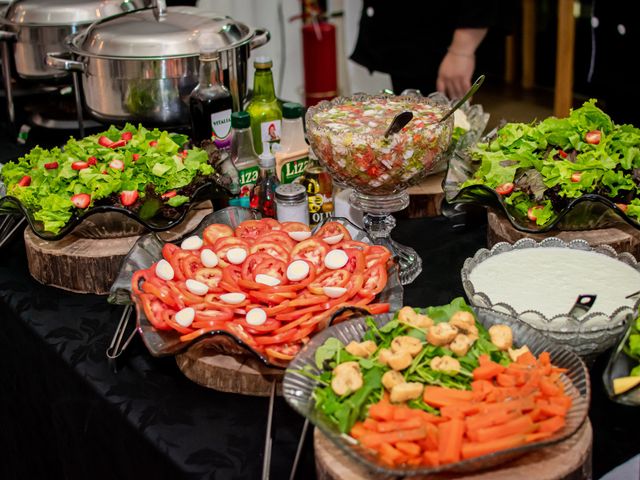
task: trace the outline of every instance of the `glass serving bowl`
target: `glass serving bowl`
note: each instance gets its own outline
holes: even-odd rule
[[[400,268],[400,277],[403,284],[411,283],[421,272],[421,259],[413,249],[394,242],[389,235],[396,223],[391,213],[406,208],[409,203],[408,187],[417,184],[427,175],[446,162],[446,152],[450,145],[453,128],[453,117],[449,117],[444,123],[437,122],[449,110],[449,103],[441,100],[415,96],[399,96],[358,94],[350,97],[339,97],[331,101],[324,101],[308,109],[306,116],[307,133],[311,147],[321,162],[337,182],[354,189],[350,200],[356,207],[364,212],[364,227],[376,243],[384,245],[394,253]],[[386,138],[384,133],[395,115],[406,110],[413,111],[414,117],[401,131]]]
[[[498,194],[495,190],[485,185],[470,185],[464,188],[459,188],[464,182],[474,177],[475,173],[480,166],[480,162],[474,161],[466,150],[456,150],[451,156],[443,186],[446,201],[451,204],[476,204],[495,208],[503,213],[515,229],[529,233],[544,233],[555,229],[569,231],[595,229],[608,227],[625,222],[634,227],[640,229],[640,223],[630,217],[617,205],[607,198],[597,194],[585,194],[570,201],[564,209],[558,212],[552,220],[544,226],[540,226],[528,219],[527,215],[520,212],[513,206],[506,203],[502,195]],[[482,141],[487,141],[489,135]]]
[[[139,298],[131,291],[131,281],[134,273],[139,270],[148,268],[162,257],[162,249],[165,243],[156,234],[152,233],[141,237],[123,260],[119,274],[110,290],[108,301],[113,304],[124,305],[134,304],[136,312],[137,330],[152,356],[162,356],[173,355],[197,343],[204,342],[229,354],[252,354],[267,366],[283,368],[287,363],[277,364],[271,362],[259,352],[253,349],[239,338],[226,330],[214,330],[189,342],[180,341],[181,334],[175,331],[161,331],[154,328],[146,317]],[[227,207],[206,216],[194,230],[184,235],[183,239],[193,235],[202,236],[204,229],[211,224],[220,223],[235,228],[245,220],[262,218],[259,212],[241,207]],[[397,265],[393,264],[389,267],[387,284],[375,301],[389,303],[391,309],[399,309],[403,304],[403,288],[399,281]],[[324,221],[338,221],[348,229],[354,240],[368,243],[372,243],[366,233],[345,219],[333,217]],[[352,306],[336,312],[328,321],[329,326],[338,317],[342,318],[347,315],[360,314],[364,311]],[[314,228],[314,233],[325,223]],[[179,244],[182,238],[173,242]]]
[[[472,472],[491,467],[509,460],[519,455],[529,452],[563,441],[577,432],[587,417],[590,398],[590,385],[588,373],[585,365],[578,356],[558,345],[515,318],[498,312],[482,308],[475,308],[478,321],[488,328],[495,324],[506,324],[512,328],[515,345],[527,345],[536,356],[545,351],[550,353],[553,364],[568,370],[561,378],[567,392],[572,398],[572,405],[567,414],[565,427],[548,438],[538,442],[438,467],[418,467],[392,468],[380,461],[378,457],[369,450],[362,447],[351,437],[342,433],[320,412],[315,409],[313,393],[318,383],[307,374],[317,375],[321,373],[315,363],[315,351],[330,337],[338,339],[346,345],[351,341],[361,341],[366,331],[365,318],[356,318],[333,326],[317,334],[299,353],[289,366],[283,381],[283,393],[286,400],[293,409],[307,418],[327,436],[339,449],[374,473],[382,475],[406,477],[417,475],[428,475],[440,472]],[[383,314],[375,317],[378,327],[393,319],[393,314]]]
[[[471,272],[480,264],[490,258],[511,251],[533,248],[566,248],[599,253],[624,263],[640,272],[640,265],[631,254],[625,252],[619,254],[609,246],[592,247],[584,240],[574,240],[568,243],[558,238],[551,237],[538,242],[528,238],[522,239],[513,244],[502,242],[495,245],[491,250],[479,249],[474,256],[466,259],[461,272],[463,287],[467,297],[473,306],[487,308],[508,314],[525,323],[547,337],[573,351],[588,362],[594,360],[597,355],[614,346],[624,331],[629,320],[638,306],[640,301],[635,302],[634,306],[621,306],[610,314],[594,311],[578,317],[570,315],[571,305],[567,308],[568,314],[560,314],[550,317],[536,310],[536,300],[532,300],[531,309],[518,311],[509,303],[493,301],[486,293],[479,291],[470,278]]]
[[[636,358],[634,358],[628,353],[630,336],[633,334],[637,335],[640,331],[637,327],[640,326],[637,319],[640,318],[640,310],[635,314],[635,319],[630,323],[628,328],[624,335],[614,350],[603,373],[602,379],[609,398],[618,403],[631,406],[640,406],[640,383],[626,391],[616,394],[613,387],[614,379],[629,376],[632,369],[640,365],[640,361]]]

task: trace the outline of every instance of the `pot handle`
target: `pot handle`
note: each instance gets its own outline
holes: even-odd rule
[[[46,56],[46,64],[50,67],[61,70],[70,71],[85,72],[85,65],[83,62],[74,60],[70,58],[70,52],[49,52]]]
[[[7,42],[16,40],[17,36],[15,32],[0,30],[0,41],[5,41]]]
[[[250,42],[250,47],[252,50],[256,48],[260,47],[266,44],[270,39],[270,31],[265,28],[256,28],[255,33]]]

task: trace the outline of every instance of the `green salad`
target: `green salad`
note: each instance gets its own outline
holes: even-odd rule
[[[205,151],[197,148],[183,150],[189,137],[156,129],[152,130],[127,124],[122,130],[112,126],[107,131],[80,139],[70,138],[62,148],[45,149],[36,147],[15,162],[7,163],[0,172],[0,179],[5,183],[8,195],[16,198],[32,213],[35,220],[43,223],[44,230],[56,234],[64,227],[74,214],[80,214],[87,208],[97,205],[113,205],[122,206],[136,212],[143,218],[152,216],[159,208],[180,206],[189,200],[188,186],[192,186],[195,179],[212,175],[214,170]],[[145,201],[155,198],[155,202]]]
[[[640,190],[640,130],[631,125],[615,125],[611,118],[596,106],[596,100],[592,99],[570,113],[567,118],[550,117],[537,124],[508,123],[498,130],[496,136],[487,143],[478,143],[470,152],[472,159],[481,163],[473,177],[462,184],[460,188],[480,184],[490,187],[503,197],[505,203],[513,207],[518,215],[540,226],[550,223],[573,200],[585,194],[599,194],[609,199],[634,220],[640,221],[640,200],[637,195]]]
[[[329,338],[315,352],[315,362],[320,374],[316,375],[310,372],[302,372],[315,379],[319,384],[313,393],[316,407],[343,432],[349,432],[355,422],[365,417],[368,407],[381,399],[386,385],[384,375],[395,367],[386,364],[382,357],[391,347],[393,341],[399,337],[407,336],[419,339],[420,349],[400,373],[405,381],[470,391],[473,378],[473,370],[479,365],[478,358],[485,353],[495,362],[505,365],[511,364],[510,353],[493,344],[489,333],[475,318],[473,311],[462,298],[456,298],[448,305],[413,309],[417,316],[428,317],[431,328],[406,319],[406,307],[395,314],[393,320],[379,327],[371,316],[366,319],[367,331],[362,341],[375,343],[375,348],[365,357],[353,354],[354,350],[336,338]],[[476,337],[462,352],[453,345],[435,345],[429,341],[429,330],[437,325],[449,322],[460,312],[468,312],[474,317],[469,317],[475,326]],[[333,373],[337,366],[346,362],[357,362],[362,373],[363,386],[352,393],[338,395],[332,387]],[[439,415],[438,410],[425,403],[421,397],[406,402],[408,406]],[[458,363],[455,367],[439,368],[436,361],[446,358]]]
[[[635,319],[635,320],[632,326],[627,345],[625,345],[624,350],[626,354],[637,362],[637,365],[630,371],[629,376],[638,377],[640,376],[640,317]]]

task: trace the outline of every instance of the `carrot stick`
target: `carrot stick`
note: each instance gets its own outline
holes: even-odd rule
[[[505,367],[497,363],[493,362],[486,362],[485,364],[478,367],[474,369],[473,374],[474,380],[489,380],[495,377],[504,371]]]
[[[498,410],[493,412],[471,416],[466,418],[465,421],[467,427],[467,431],[479,430],[485,428],[503,424],[515,419],[520,415],[519,411]]]
[[[460,419],[453,419],[449,421],[439,424],[439,443],[438,454],[440,463],[452,463],[460,460],[462,442],[464,433],[464,422]]]
[[[524,435],[514,435],[505,437],[485,442],[477,443],[466,443],[462,445],[462,458],[465,459],[484,455],[498,451],[513,448],[524,444],[526,440]]]
[[[369,417],[364,420],[363,425],[367,430],[376,431],[377,431],[377,427],[378,421],[373,419]]]
[[[553,433],[559,430],[564,427],[565,423],[564,417],[556,416],[557,417],[552,417],[548,419],[538,423],[539,428],[538,429],[539,432],[546,432]]]
[[[407,420],[397,421],[385,421],[377,423],[377,430],[379,433],[383,433],[395,431],[400,430],[404,430],[421,427],[423,423],[416,417]]]
[[[440,462],[439,461],[439,456],[437,451],[426,451],[422,453],[423,463],[427,466],[434,467],[439,466]]]
[[[401,452],[412,458],[420,456],[421,450],[420,446],[417,443],[411,442],[400,441],[395,444],[395,448]]]
[[[379,448],[381,460],[393,466],[398,464],[403,456],[403,454],[391,445],[387,443],[382,443]]]
[[[378,433],[368,432],[359,439],[361,444],[366,447],[374,448],[383,443],[388,443],[392,444],[401,441],[414,441],[422,439],[426,436],[426,428],[422,426],[418,428],[407,430],[401,430],[384,433]]]
[[[393,407],[390,403],[386,402],[380,402],[369,407],[369,416],[375,419],[380,420],[391,420],[393,417]]]
[[[367,433],[367,430],[362,422],[356,422],[358,423],[354,424],[350,432],[349,432],[352,437],[356,439],[360,438],[360,437],[366,433]]]
[[[536,428],[534,423],[529,416],[521,416],[504,424],[491,427],[484,428],[477,431],[477,437],[479,442],[487,442],[496,439],[521,434],[531,433]]]
[[[539,387],[541,392],[545,395],[550,397],[562,395],[563,393],[562,389],[557,385],[547,378],[542,377],[540,381]]]
[[[549,437],[553,434],[550,432],[535,432],[537,433],[532,433],[525,435],[525,441],[528,443],[532,443]]]
[[[473,401],[473,392],[465,390],[458,390],[434,386],[425,386],[423,393],[423,399],[425,403],[436,407],[440,407],[457,403]]]

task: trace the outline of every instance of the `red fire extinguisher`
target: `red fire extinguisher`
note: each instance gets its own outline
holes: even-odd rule
[[[304,24],[302,28],[304,72],[305,103],[307,107],[314,105],[323,100],[329,100],[338,95],[338,86],[336,48],[336,35],[335,26],[324,20],[320,20],[317,16],[313,16],[312,20]]]

